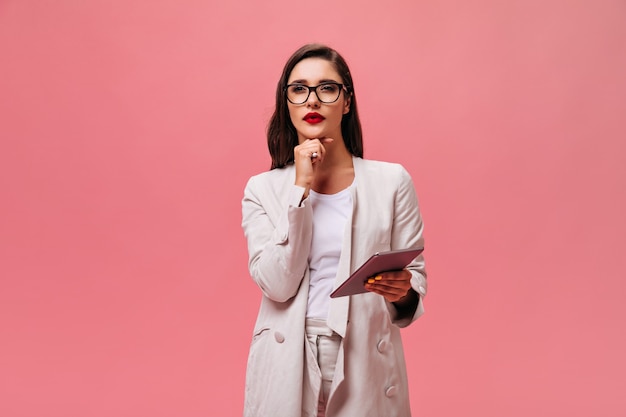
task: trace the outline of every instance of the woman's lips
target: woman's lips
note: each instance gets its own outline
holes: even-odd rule
[[[316,124],[322,122],[325,118],[321,115],[317,113],[313,112],[306,114],[303,120],[311,124]]]

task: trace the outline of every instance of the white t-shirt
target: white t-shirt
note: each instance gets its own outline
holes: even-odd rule
[[[308,299],[307,318],[327,319],[329,309],[330,297],[336,277],[342,245],[346,222],[353,208],[352,195],[349,187],[335,194],[319,194],[310,189],[308,197],[312,208],[313,216],[312,242],[309,257],[310,278]]]

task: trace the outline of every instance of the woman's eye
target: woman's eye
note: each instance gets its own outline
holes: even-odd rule
[[[290,87],[290,91],[293,93],[298,94],[304,93],[308,89],[301,85],[294,85]]]
[[[337,91],[338,87],[336,84],[325,84],[320,86],[322,92],[333,92]]]

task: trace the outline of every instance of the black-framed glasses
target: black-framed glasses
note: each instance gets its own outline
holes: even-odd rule
[[[320,102],[328,104],[336,102],[341,94],[342,90],[348,90],[347,86],[343,84],[334,82],[328,82],[315,86],[309,86],[297,83],[288,85],[285,87],[287,100],[293,104],[304,104],[308,99],[313,90]]]

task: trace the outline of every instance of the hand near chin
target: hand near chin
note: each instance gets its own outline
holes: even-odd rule
[[[399,301],[407,295],[411,289],[411,274],[408,270],[404,269],[402,270],[384,272],[369,278],[365,285],[367,290],[383,296],[388,302],[395,303]]]
[[[326,149],[324,145],[330,144],[334,139],[330,138],[314,139],[307,139],[305,140],[294,148],[294,162],[296,169],[296,180],[295,184],[306,188],[307,195],[315,176],[316,167],[323,162],[326,154]]]

